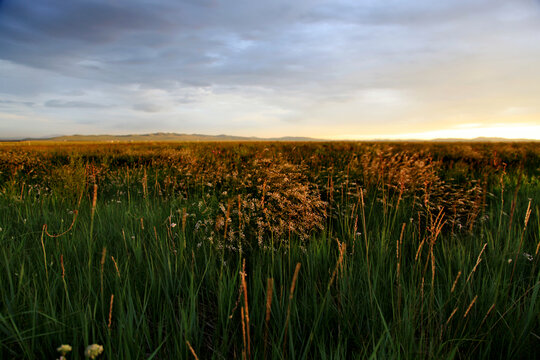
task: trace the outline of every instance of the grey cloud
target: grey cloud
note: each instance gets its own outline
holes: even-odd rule
[[[30,107],[35,105],[35,103],[30,101],[22,101],[4,100],[0,100],[0,106],[6,105],[9,106],[13,106],[22,105]]]
[[[93,108],[97,109],[102,108],[109,108],[111,105],[106,105],[89,102],[81,101],[66,101],[54,99],[45,102],[43,106],[54,108]]]
[[[149,113],[153,113],[160,112],[164,108],[160,106],[155,104],[149,103],[137,103],[139,104],[135,104],[131,107],[135,110]]]

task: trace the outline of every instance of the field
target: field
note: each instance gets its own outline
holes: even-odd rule
[[[0,358],[55,359],[61,343],[73,346],[66,359],[81,359],[86,345],[97,343],[105,348],[100,358],[121,359],[337,359],[352,358],[459,359],[536,359],[540,357],[540,143],[331,143],[233,142],[211,143],[5,143],[0,146]]]

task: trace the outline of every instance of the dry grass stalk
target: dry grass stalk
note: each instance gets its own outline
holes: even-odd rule
[[[62,280],[66,279],[65,278],[65,271],[63,258],[63,254],[61,254],[60,260],[62,272]]]
[[[488,310],[486,314],[481,322],[479,326],[479,330],[480,329],[486,320],[488,316],[495,307],[496,304],[494,302],[491,307]]]
[[[94,183],[93,188],[93,195],[92,202],[91,215],[92,219],[93,219],[97,203],[98,186],[97,183]]]
[[[226,239],[227,237],[227,233],[228,225],[230,221],[231,202],[232,201],[229,201],[228,204],[226,213],[224,229],[224,233],[223,238]]]
[[[273,278],[267,278],[266,303],[265,325],[264,346],[264,354],[265,360],[267,357],[267,348],[269,332],[269,324],[271,312],[271,308],[273,291]]]
[[[246,277],[245,264],[245,258],[243,261],[243,270],[241,273],[241,277],[244,300],[243,315],[242,317],[245,322],[246,335],[247,339],[246,338],[247,344],[247,357],[251,359],[250,345],[251,341],[250,340],[250,320],[249,316],[248,297]]]
[[[459,271],[454,281],[451,289],[451,293],[453,293],[457,284],[458,281],[462,273],[463,272]]]
[[[100,263],[100,283],[101,293],[103,293],[103,281],[104,265],[106,257],[106,253],[107,253],[106,247],[104,247],[102,251],[102,255]]]
[[[463,317],[464,318],[466,318],[471,309],[476,301],[478,297],[478,295],[476,295],[469,305]]]
[[[199,359],[193,348],[188,340],[186,338],[186,344],[188,347],[190,351],[195,359],[195,360],[199,360]]]
[[[25,186],[25,182],[23,181],[21,188],[20,196],[19,197],[19,201],[22,201],[23,199],[23,195]]]
[[[332,285],[340,268],[342,268],[342,264],[345,252],[346,247],[346,243],[340,243],[338,239],[339,255],[339,257],[337,262],[328,285],[329,289]]]
[[[365,241],[366,253],[366,259],[368,267],[368,277],[370,276],[370,272],[369,251],[369,245],[367,235],[367,230],[365,216],[365,206],[363,194],[363,189],[360,189],[361,208],[362,212],[362,218],[364,237]]]
[[[511,228],[512,224],[515,210],[516,206],[518,193],[521,186],[523,172],[520,172],[519,175],[513,198],[511,203],[511,207],[509,223],[509,231]]]
[[[108,324],[108,330],[110,330],[111,329],[112,317],[113,304],[114,298],[114,294],[111,294],[110,303],[109,311]]]
[[[187,219],[188,214],[186,208],[183,208],[182,211],[182,232],[185,233],[185,231]]]
[[[78,214],[78,210],[74,210],[73,213],[74,214],[73,219],[71,224],[67,230],[59,234],[49,234],[48,231],[48,225],[46,224],[45,223],[44,228],[45,234],[49,237],[54,238],[62,236],[69,232],[73,227],[77,218]]]
[[[239,228],[243,228],[242,217],[242,199],[240,195],[237,196],[238,210],[238,218]]]
[[[447,221],[443,221],[444,215],[443,208],[441,208],[430,230],[430,236],[431,234],[430,243],[430,254],[429,252],[431,262],[431,266],[432,276],[431,280],[432,284],[434,283],[435,271],[435,258],[433,250],[436,241],[444,226]]]
[[[147,181],[147,175],[146,168],[144,168],[144,173],[142,181],[143,192],[144,198],[146,198],[148,194]]]
[[[242,299],[243,291],[243,287],[241,283],[240,285],[237,300],[236,299],[235,305],[232,310],[230,316],[229,314],[229,319],[232,319],[234,314],[240,303]]]
[[[243,344],[242,355],[242,359],[246,360],[247,359],[246,344],[247,342],[246,337],[246,333],[245,314],[244,307],[241,307],[241,320],[242,326]]]
[[[468,277],[466,281],[466,283],[468,283],[470,279],[476,270],[478,266],[482,260],[481,257],[487,245],[487,243],[485,243],[479,255],[478,255],[476,263]]]
[[[528,222],[529,221],[532,210],[531,209],[531,201],[533,200],[529,200],[528,206],[526,212],[525,220],[524,221],[524,231],[526,230]]]
[[[122,228],[121,232],[122,232],[123,243],[124,243],[126,254],[129,254],[129,252],[126,240],[125,232],[123,228]]]
[[[46,228],[46,225],[44,225],[42,231],[41,238],[41,242],[44,259],[44,264],[46,275],[47,280],[48,280],[48,276],[47,261],[46,250],[44,245],[43,236],[44,232]]]
[[[529,201],[525,216],[524,223],[523,232],[522,230],[521,234],[518,250],[514,258],[514,263],[510,280],[510,283],[512,283],[513,278],[515,270],[517,263],[517,258],[521,251],[523,243],[523,238],[527,228],[528,222],[530,218],[531,212],[531,204],[532,200],[530,198]]]
[[[121,275],[116,261],[114,257],[112,255],[111,258],[114,264],[118,277],[121,278]]]
[[[458,309],[458,307],[456,307],[452,312],[448,319],[447,320],[445,324],[445,326],[447,326],[452,318],[454,316]]]
[[[420,253],[421,253],[421,251],[425,242],[426,238],[423,238],[423,239],[419,245],[415,256],[415,261],[417,261]]]
[[[397,270],[397,280],[399,281],[400,274],[401,258],[401,248],[403,237],[404,232],[406,225],[406,223],[403,223],[399,239],[397,240],[396,247]]]

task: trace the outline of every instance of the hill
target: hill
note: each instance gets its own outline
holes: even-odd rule
[[[143,142],[147,141],[152,142],[169,141],[173,142],[177,141],[182,142],[191,142],[224,141],[319,141],[321,140],[307,137],[289,137],[269,138],[249,137],[225,135],[184,134],[174,133],[169,133],[157,132],[159,133],[145,134],[113,135],[79,135],[61,136],[44,139],[40,139],[38,140],[61,141],[92,141],[97,142],[101,141],[126,142]],[[24,139],[27,140],[37,140],[35,139]]]

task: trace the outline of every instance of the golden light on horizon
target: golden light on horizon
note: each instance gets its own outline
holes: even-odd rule
[[[349,134],[336,136],[331,139],[336,140],[358,140],[381,139],[395,140],[406,139],[431,140],[436,139],[464,139],[487,138],[518,139],[540,140],[540,125],[532,124],[515,124],[511,125],[503,124],[496,124],[487,126],[475,123],[459,125],[453,128],[422,132],[412,132],[408,133],[367,135],[363,134]]]

